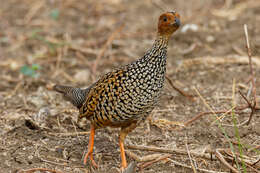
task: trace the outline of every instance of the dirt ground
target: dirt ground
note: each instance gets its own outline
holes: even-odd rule
[[[62,96],[46,89],[46,85],[55,83],[81,87],[87,87],[101,75],[120,65],[126,64],[142,56],[152,44],[156,34],[158,16],[164,11],[175,10],[180,13],[182,25],[169,42],[167,65],[167,75],[173,84],[187,93],[194,95],[193,100],[183,96],[167,82],[161,102],[146,122],[129,134],[125,142],[131,152],[143,158],[143,162],[127,154],[128,163],[135,161],[137,165],[136,171],[145,173],[196,172],[231,172],[225,163],[242,172],[260,172],[260,116],[259,109],[255,112],[249,125],[239,125],[249,118],[251,109],[237,110],[238,107],[247,106],[246,101],[240,96],[239,91],[246,95],[251,91],[249,66],[243,25],[247,24],[253,59],[253,65],[256,81],[255,85],[258,105],[260,98],[260,1],[252,0],[192,0],[188,1],[174,0],[155,1],[147,0],[142,1],[104,0],[95,1],[57,0],[1,0],[0,11],[0,153],[0,172],[28,172],[33,168],[44,168],[57,172],[67,173],[71,172],[80,173],[94,172],[115,173],[119,172],[120,162],[120,155],[117,139],[119,130],[107,128],[98,130],[95,136],[94,157],[99,166],[98,170],[82,163],[83,152],[87,152],[89,124],[77,124],[78,111],[68,102],[63,100]],[[212,112],[222,111],[223,113],[205,115],[189,124],[183,125],[201,112]],[[140,146],[161,148],[161,151],[145,151]],[[216,158],[218,150],[225,161]],[[224,113],[236,109],[235,114]],[[230,155],[232,149],[236,155]],[[139,150],[132,148],[139,145]],[[240,152],[244,159],[238,157]],[[175,150],[181,150],[182,154]]]

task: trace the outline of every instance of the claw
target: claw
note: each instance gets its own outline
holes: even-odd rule
[[[85,155],[84,160],[83,162],[85,166],[87,163],[88,157],[90,157],[91,163],[93,166],[93,167],[98,168],[98,166],[94,160],[93,157],[93,153],[91,152],[89,152]]]

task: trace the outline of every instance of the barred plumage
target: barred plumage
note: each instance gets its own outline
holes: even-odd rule
[[[84,159],[85,164],[89,155],[93,165],[97,166],[93,159],[92,151],[93,149],[95,129],[107,126],[116,127],[121,127],[121,131],[119,136],[119,140],[122,162],[122,169],[127,167],[123,142],[127,134],[136,127],[138,123],[146,118],[154,108],[158,101],[164,84],[166,69],[167,48],[169,39],[173,32],[177,30],[180,24],[179,15],[175,12],[168,12],[160,15],[158,26],[158,35],[151,49],[141,58],[132,63],[117,69],[104,75],[95,83],[86,89],[82,89],[64,86],[56,85],[53,89],[61,93],[77,107],[78,107],[80,112],[79,119],[84,117],[91,121],[91,135],[90,135],[88,152]]]
[[[80,117],[86,117],[98,128],[106,126],[112,126],[119,127],[123,124],[128,124],[132,121],[137,121],[144,118],[152,111],[158,100],[163,87],[166,69],[166,62],[167,46],[168,40],[163,37],[158,37],[153,46],[142,58],[132,63],[107,74],[96,82],[98,83],[90,89],[89,98],[88,96],[80,111]]]
[[[76,88],[68,86],[56,85],[52,88],[56,91],[62,93],[65,99],[69,101],[75,106],[80,109],[82,107],[83,103],[85,100],[90,88],[84,89]]]

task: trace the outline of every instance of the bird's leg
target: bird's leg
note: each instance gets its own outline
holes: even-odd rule
[[[129,132],[130,132],[134,129],[136,128],[136,123],[132,123],[128,126],[124,127],[122,127],[119,135],[119,144],[120,148],[121,162],[121,170],[124,170],[127,166],[126,158],[125,154],[124,143],[125,138]]]
[[[93,166],[97,168],[98,166],[95,162],[93,158],[93,151],[94,141],[95,129],[94,125],[91,125],[91,130],[89,138],[88,151],[84,158],[84,164],[86,165],[88,157],[89,155],[90,157],[90,159]]]

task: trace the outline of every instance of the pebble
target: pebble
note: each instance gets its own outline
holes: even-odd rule
[[[77,81],[84,82],[88,82],[90,79],[90,71],[86,69],[87,70],[81,70],[75,73],[77,74],[74,75],[74,79]]]
[[[182,33],[186,33],[187,31],[191,31],[195,32],[198,31],[199,28],[198,25],[194,24],[187,24],[183,26],[181,30]]]
[[[215,41],[215,37],[211,35],[210,35],[206,37],[206,41],[210,43],[214,42]]]

